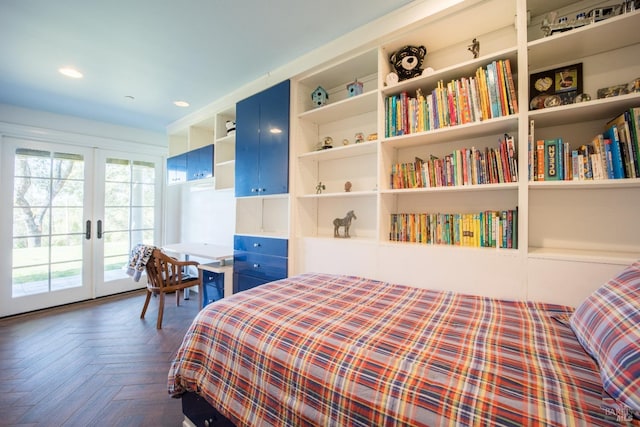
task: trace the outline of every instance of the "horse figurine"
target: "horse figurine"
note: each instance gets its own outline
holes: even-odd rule
[[[344,227],[344,238],[348,238],[350,237],[349,233],[349,229],[351,224],[352,219],[357,219],[356,215],[355,215],[353,210],[349,210],[344,218],[338,218],[334,219],[333,223],[334,227],[334,237],[341,237],[339,231],[339,227]]]

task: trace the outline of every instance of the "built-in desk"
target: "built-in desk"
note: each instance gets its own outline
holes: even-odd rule
[[[182,255],[186,260],[193,256],[194,257],[202,258],[213,261],[210,263],[201,263],[198,267],[202,278],[202,270],[220,273],[224,273],[224,296],[227,297],[233,294],[233,247],[228,247],[223,245],[204,243],[175,243],[162,246],[162,249],[166,252]],[[185,290],[185,299],[189,299],[188,290]]]

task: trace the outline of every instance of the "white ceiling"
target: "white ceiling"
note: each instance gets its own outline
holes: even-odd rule
[[[359,27],[409,3],[414,0],[59,0],[0,0],[0,103],[70,115],[122,125],[163,132],[168,124],[201,108],[224,95]],[[58,73],[58,68],[70,65],[77,67],[85,76],[79,80],[70,79]],[[176,99],[190,102],[189,108],[178,108],[172,104]]]

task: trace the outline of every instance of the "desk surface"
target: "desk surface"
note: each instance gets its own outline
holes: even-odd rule
[[[223,261],[226,259],[233,258],[233,247],[221,245],[205,243],[176,243],[165,245],[162,248],[166,251],[204,258],[215,260]]]

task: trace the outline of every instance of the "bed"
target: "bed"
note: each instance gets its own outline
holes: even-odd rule
[[[173,361],[168,376],[168,390],[171,395],[193,403],[194,397],[217,414],[221,425],[321,426],[548,425],[640,425],[640,318],[640,261],[600,288],[575,310],[567,306],[531,302],[511,301],[409,287],[359,277],[310,273],[272,282],[210,304],[197,315]]]

